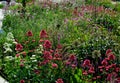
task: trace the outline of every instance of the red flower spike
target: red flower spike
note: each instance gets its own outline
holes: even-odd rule
[[[106,52],[107,57],[108,55],[108,54],[112,52],[111,48],[110,50],[109,48]]]
[[[57,47],[58,49],[62,49],[62,45],[60,44],[58,44]]]
[[[50,52],[48,51],[44,51],[44,57],[43,55],[44,59],[49,60],[53,59],[52,58],[52,56]]]
[[[62,79],[60,78],[58,79],[57,79],[56,83],[64,83]]]
[[[40,38],[46,38],[47,36],[47,32],[45,30],[41,30],[40,34]]]
[[[43,48],[50,49],[51,47],[51,42],[49,40],[45,40],[43,46],[45,47]]]
[[[103,69],[100,69],[100,72],[103,72]]]
[[[20,67],[24,67],[24,66],[23,62],[21,65],[20,63]]]
[[[82,74],[84,75],[88,75],[87,71],[83,71]]]
[[[76,65],[74,64],[71,65],[72,68],[76,68]]]
[[[115,60],[115,55],[113,54],[109,54],[108,57],[109,60]]]
[[[118,72],[120,71],[119,67],[115,68],[115,71]]]
[[[16,43],[16,47],[15,50],[18,51],[22,51],[23,50],[23,46],[22,45],[18,43],[17,45]]]
[[[70,61],[75,61],[76,60],[76,56],[72,54],[69,58]]]
[[[58,68],[58,65],[56,63],[52,63],[52,67],[54,68]]]
[[[105,66],[109,64],[108,63],[106,59],[105,59],[100,63]]]
[[[20,83],[25,83],[25,80],[20,80]]]
[[[94,67],[90,67],[90,70],[89,68],[88,73],[93,74],[94,72],[95,74]]]
[[[33,36],[33,35],[32,31],[28,31],[27,34],[27,36],[30,36],[28,37],[32,36]]]
[[[115,80],[117,81],[115,82],[120,83],[120,77]]]
[[[84,67],[92,65],[90,63],[90,60],[86,59],[83,63],[83,65]]]

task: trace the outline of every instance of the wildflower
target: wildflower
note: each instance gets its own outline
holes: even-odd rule
[[[33,35],[32,31],[28,31],[27,34],[27,36],[30,36],[28,37],[32,36],[33,36]]]
[[[51,42],[49,40],[45,40],[44,45],[43,43],[44,48],[48,49],[51,48]]]
[[[115,80],[117,81],[115,82],[120,83],[120,77]]]
[[[43,57],[48,60],[51,60],[52,58],[52,56],[50,52],[48,51],[44,51],[44,56]]]
[[[47,36],[47,32],[44,30],[43,29],[40,33],[40,38],[46,38]]]
[[[110,50],[109,48],[106,52],[107,57],[108,55],[108,54],[112,52],[111,48]]]
[[[21,44],[16,44],[16,46],[15,50],[18,51],[22,51],[23,47]]]
[[[12,49],[10,48],[6,48],[4,52],[4,53],[11,52],[12,52]]]
[[[24,64],[22,63],[21,62],[20,67],[24,67]]]
[[[55,52],[54,57],[58,58],[60,56],[58,55],[60,54],[56,53]]]
[[[98,79],[102,77],[101,76],[97,76]]]
[[[84,75],[88,75],[87,71],[83,71],[82,74]]]
[[[64,63],[67,65],[70,65],[72,63],[68,61]]]
[[[89,68],[88,73],[93,74],[94,72],[95,74],[94,67],[90,67],[90,70]]]
[[[56,63],[52,63],[52,67],[54,68],[58,68],[58,65]]]
[[[8,32],[6,39],[9,43],[9,40],[11,42],[15,42],[15,40],[13,34],[10,32]]]
[[[12,52],[12,49],[10,47],[13,45],[9,43],[7,43],[5,42],[3,46],[4,50],[5,49],[4,53],[11,52]]]
[[[72,61],[76,60],[76,56],[72,54],[69,58],[70,61]]]
[[[16,54],[16,57],[19,57],[20,55],[21,54]]]
[[[62,49],[62,45],[60,44],[58,44],[57,47],[58,49]]]
[[[35,74],[39,74],[40,72],[40,71],[36,69],[34,70]]]
[[[120,71],[119,67],[115,68],[115,71],[118,72]]]
[[[100,63],[105,66],[109,64],[108,63],[106,59],[105,59]]]
[[[60,78],[58,79],[57,79],[56,83],[64,83],[62,79]]]
[[[117,73],[113,72],[107,75],[107,80],[110,81],[117,76]]]
[[[74,64],[72,64],[71,67],[74,68],[77,66]]]
[[[25,80],[20,80],[20,83],[25,83]]]
[[[84,67],[89,66],[90,66],[90,60],[86,59],[83,63],[83,65]]]
[[[115,55],[113,54],[109,54],[108,57],[109,60],[115,60]]]

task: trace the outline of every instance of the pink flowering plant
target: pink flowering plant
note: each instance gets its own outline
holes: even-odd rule
[[[36,82],[41,83],[64,83],[68,82],[70,83],[71,76],[75,75],[74,74],[75,69],[77,65],[77,56],[76,58],[75,54],[67,53],[62,53],[62,49],[63,47],[59,42],[56,46],[56,48],[51,47],[53,46],[48,34],[47,33],[45,30],[41,30],[38,39],[39,39],[38,41],[34,39],[34,34],[30,31],[26,32],[24,40],[20,41],[17,39],[13,38],[13,39],[15,43],[11,43],[11,44],[9,47],[10,51],[5,52],[6,56],[3,60],[3,61],[7,64],[3,65],[3,72],[5,73],[5,77],[9,82],[13,83],[17,82],[24,83],[32,83]],[[11,55],[8,54],[10,53]]]
[[[120,64],[116,63],[116,59],[117,60],[115,55],[112,51],[111,49],[108,49],[106,52],[105,56],[99,56],[97,60],[97,58],[91,59],[89,58],[84,60],[82,64],[82,68],[83,68],[82,72],[86,79],[90,81],[94,81],[103,82],[107,81],[106,82],[114,83],[118,83],[120,82],[119,78],[120,80]]]

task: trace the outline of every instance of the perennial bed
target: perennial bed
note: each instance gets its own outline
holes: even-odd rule
[[[4,33],[0,34],[0,74],[7,80],[11,83],[69,83],[120,83],[120,25],[119,21],[120,19],[119,12],[119,8],[109,3],[110,0],[103,2],[105,1],[92,2],[88,0],[82,4],[80,4],[79,0],[75,3],[70,2],[62,3],[55,3],[51,2],[43,3],[38,4],[29,6],[31,3],[27,3],[25,7],[18,6],[10,7],[11,11],[19,13],[15,14],[7,14],[4,19],[3,23],[3,27]],[[16,10],[17,7],[17,12]]]

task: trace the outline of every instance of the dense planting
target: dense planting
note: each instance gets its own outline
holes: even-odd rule
[[[10,6],[11,13],[6,15],[4,19],[2,29],[4,30],[0,37],[0,74],[7,80],[11,83],[69,83],[108,83],[119,83],[120,81],[120,25],[119,20],[120,22],[119,7],[111,4],[110,0],[103,1],[99,0],[94,2],[90,0],[85,2],[81,2],[76,0],[76,2],[70,2],[62,3],[44,2],[40,3],[32,2],[28,2],[24,8],[20,5]]]

